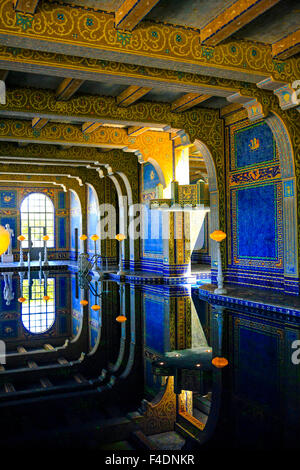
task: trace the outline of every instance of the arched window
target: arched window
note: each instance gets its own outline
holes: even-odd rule
[[[23,243],[23,248],[28,248],[29,227],[31,230],[31,236],[32,246],[35,248],[43,247],[44,242],[42,238],[46,233],[49,237],[49,240],[46,245],[50,248],[54,248],[54,206],[51,200],[47,196],[42,193],[32,193],[23,200],[20,210],[21,214],[21,233],[27,238]]]
[[[22,305],[22,312],[21,316],[23,325],[30,333],[40,334],[45,332],[51,328],[55,320],[55,279],[51,278],[47,279],[47,287],[45,290],[45,281],[36,278],[31,280],[30,287],[28,279],[24,279],[23,282],[22,294],[27,299]],[[49,300],[46,301],[42,299],[45,295],[49,296]]]

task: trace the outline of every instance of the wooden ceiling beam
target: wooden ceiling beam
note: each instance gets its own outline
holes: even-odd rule
[[[271,49],[272,47],[272,56],[277,59],[286,59],[300,52],[300,28],[292,33],[286,36],[280,40],[272,44]]]
[[[149,130],[149,128],[148,127],[134,126],[130,126],[127,131],[128,135],[132,137],[137,136]]]
[[[118,9],[115,13],[115,27],[125,30],[132,31],[134,28],[150,11],[160,0],[125,0]]]
[[[174,112],[181,112],[191,108],[196,105],[210,98],[211,96],[212,95],[208,95],[193,93],[187,93],[173,102],[171,105],[171,111]]]
[[[145,95],[150,91],[151,91],[151,88],[146,87],[134,86],[130,86],[124,90],[121,94],[116,97],[117,105],[122,107],[126,107],[132,104]]]
[[[37,117],[36,117],[32,119],[32,128],[36,130],[40,130],[48,123],[48,119]]]
[[[279,0],[244,0],[242,1],[238,0],[232,4],[205,26],[200,32],[201,42],[204,44],[211,46],[215,46],[225,39],[229,37],[237,31],[273,6],[279,2]]]
[[[86,122],[82,124],[82,132],[85,134],[89,134],[95,131],[100,127],[103,126],[103,123],[95,122]]]
[[[57,100],[66,101],[72,97],[77,91],[83,83],[85,81],[83,80],[69,78],[65,78],[60,84],[57,89],[56,92],[56,98]]]
[[[20,13],[33,15],[36,11],[37,6],[39,2],[39,0],[13,0],[12,3],[13,3],[13,7],[16,12],[20,12]]]

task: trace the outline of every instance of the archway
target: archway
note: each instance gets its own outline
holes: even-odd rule
[[[82,234],[82,210],[80,200],[77,194],[74,190],[70,189],[70,260],[77,260],[79,251],[83,251],[83,247],[80,247],[79,238]]]
[[[283,231],[284,253],[284,277],[285,291],[292,293],[299,293],[298,262],[298,235],[297,212],[297,191],[293,150],[290,138],[288,132],[281,119],[273,112],[265,119],[273,134],[277,145],[279,156],[281,178],[283,187]]]
[[[217,183],[217,176],[215,164],[210,151],[206,145],[202,142],[196,138],[193,145],[200,151],[205,163],[207,169],[208,179],[208,186],[210,198],[210,205],[209,222],[210,232],[212,232],[219,229],[219,195]],[[213,268],[217,266],[217,255],[216,244],[211,243],[209,238],[209,251],[211,255],[211,267]]]

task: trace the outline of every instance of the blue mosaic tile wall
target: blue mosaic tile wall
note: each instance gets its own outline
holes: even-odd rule
[[[276,185],[271,184],[259,185],[254,187],[241,189],[237,190],[236,215],[237,219],[237,254],[239,258],[270,259],[276,259],[277,255],[277,234]]]
[[[230,235],[227,239],[228,255],[228,267],[226,273],[226,281],[247,285],[261,285],[261,275],[265,274],[264,283],[266,287],[279,287],[283,277],[283,191],[277,147],[271,130],[264,120],[249,124],[248,119],[229,125],[226,131],[228,150],[226,163],[227,169],[227,190],[228,217],[227,221]]]
[[[147,213],[147,238],[141,241],[142,254],[141,260],[142,270],[149,271],[162,272],[163,254],[162,223],[162,216],[161,212],[151,213],[150,209],[145,209]],[[145,163],[142,167],[142,193],[141,195],[142,203],[155,198],[155,188],[160,181],[157,173],[153,165],[149,163]]]

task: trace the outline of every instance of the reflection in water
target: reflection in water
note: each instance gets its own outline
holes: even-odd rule
[[[70,352],[70,361],[78,359],[82,351],[86,354],[80,370],[90,384],[96,379],[98,393],[106,389],[120,397],[130,411],[149,410],[149,402],[156,403],[164,396],[164,407],[155,414],[152,407],[151,426],[143,428],[151,434],[174,430],[174,425],[193,436],[204,445],[236,447],[267,448],[297,446],[300,418],[300,367],[291,362],[292,342],[300,338],[300,318],[281,316],[262,310],[251,313],[238,304],[234,309],[211,305],[198,297],[196,288],[192,295],[190,286],[140,285],[91,280],[92,289],[81,289],[76,274],[59,272],[44,277],[31,272],[31,281],[15,275],[10,281],[12,297],[8,306],[5,294],[0,299],[0,338],[15,346],[22,345],[29,346],[39,338],[68,338],[76,353],[73,358]],[[212,359],[217,356],[225,357],[230,364],[222,369],[212,365]],[[128,318],[122,325],[115,320],[120,313]],[[27,300],[21,305],[17,300],[21,293]],[[101,309],[94,311],[90,307],[97,303]],[[2,277],[1,295],[6,283]],[[80,303],[84,298],[89,302],[85,306]],[[50,299],[46,302],[43,298],[46,294]],[[54,375],[50,380],[55,383]]]
[[[37,334],[45,332],[51,328],[55,320],[55,283],[54,278],[48,278],[45,283],[45,279],[31,279],[31,287],[28,279],[23,279],[23,284],[22,295],[27,299],[22,305],[22,312],[21,316],[23,325],[29,332]],[[44,300],[45,295],[50,298],[48,300]]]

